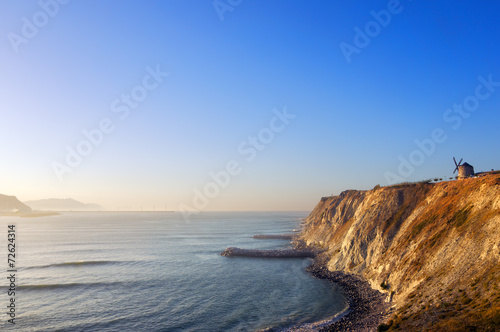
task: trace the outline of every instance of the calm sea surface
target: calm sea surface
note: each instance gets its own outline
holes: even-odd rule
[[[345,301],[333,284],[313,278],[303,270],[311,262],[307,259],[274,259],[223,257],[218,254],[228,247],[272,249],[284,248],[290,244],[285,240],[252,240],[254,234],[283,234],[298,228],[306,213],[204,213],[192,217],[192,222],[185,222],[179,213],[153,213],[68,213],[58,216],[29,219],[5,217],[0,218],[0,270],[0,296],[1,314],[0,329],[22,331],[254,331],[269,327],[283,327],[326,319],[345,309]],[[16,224],[16,257],[15,326],[7,322],[9,277],[7,262],[7,226]]]

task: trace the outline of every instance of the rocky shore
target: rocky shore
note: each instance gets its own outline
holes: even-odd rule
[[[264,234],[260,234],[258,235],[254,235],[253,238],[256,239],[279,239],[290,240],[295,239],[293,238],[297,236],[294,234],[274,234],[268,235]]]
[[[332,272],[327,269],[321,259],[317,259],[306,269],[315,277],[322,279],[326,279],[337,284],[341,287],[348,302],[349,307],[346,313],[337,320],[330,324],[317,330],[322,332],[339,331],[351,331],[355,332],[366,331],[377,331],[378,327],[390,313],[390,304],[385,301],[386,296],[378,291],[371,288],[368,282],[356,276],[337,271]]]
[[[323,332],[338,331],[366,332],[377,331],[378,326],[388,317],[391,312],[390,303],[385,301],[386,295],[372,288],[368,282],[357,276],[339,271],[330,271],[325,267],[328,260],[327,254],[322,251],[306,245],[304,241],[298,239],[293,236],[292,249],[272,250],[244,249],[233,247],[228,248],[221,253],[222,256],[254,257],[273,258],[314,258],[313,262],[306,270],[313,276],[320,279],[326,279],[339,285],[342,289],[344,295],[348,302],[348,307],[347,311],[330,320],[294,326],[284,330],[273,328],[267,329],[262,331],[287,331],[294,332],[319,331]]]
[[[290,249],[272,250],[245,249],[231,247],[224,250],[221,254],[223,256],[247,257],[266,258],[315,258],[315,252],[311,250]]]

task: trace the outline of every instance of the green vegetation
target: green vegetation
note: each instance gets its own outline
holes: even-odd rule
[[[442,230],[440,231],[434,235],[428,240],[428,244],[430,248],[434,247],[435,245],[443,239],[446,232],[445,230]]]
[[[415,226],[413,228],[411,232],[411,237],[414,237],[418,235],[426,226],[435,222],[436,218],[436,216],[433,216],[429,217]]]
[[[465,224],[469,219],[470,212],[474,205],[470,205],[461,209],[455,213],[449,222],[451,224],[456,227],[459,227]]]
[[[423,180],[414,182],[406,182],[398,183],[387,187],[390,188],[403,188],[413,186],[419,184],[430,184],[432,181],[432,179],[425,179],[427,180]]]

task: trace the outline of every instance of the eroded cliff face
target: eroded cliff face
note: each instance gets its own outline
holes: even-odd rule
[[[464,328],[464,323],[484,329],[495,330],[500,324],[500,174],[492,174],[479,178],[430,184],[425,183],[385,187],[368,191],[345,191],[340,196],[322,198],[307,219],[301,236],[309,244],[324,248],[328,257],[328,268],[361,275],[369,281],[373,287],[387,293],[388,300],[392,300],[396,308],[391,328],[413,328],[423,330],[432,330],[439,327],[450,330]]]

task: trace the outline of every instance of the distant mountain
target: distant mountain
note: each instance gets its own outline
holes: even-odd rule
[[[30,207],[34,210],[45,211],[99,211],[103,209],[100,205],[96,204],[86,204],[75,200],[71,198],[63,199],[51,198],[52,199],[31,200],[24,203]]]
[[[20,201],[14,196],[9,196],[0,194],[0,211],[1,213],[10,212],[31,212],[32,210],[30,207],[24,204]]]

